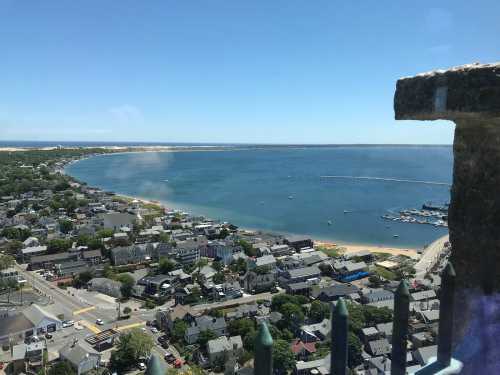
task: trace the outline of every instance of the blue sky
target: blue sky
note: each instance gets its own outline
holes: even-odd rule
[[[393,118],[393,95],[397,78],[425,71],[478,61],[491,62],[500,60],[500,1],[329,1],[261,0],[96,1],[36,1],[0,0],[0,140],[50,140],[287,143],[452,143],[454,124],[443,122],[396,122]]]

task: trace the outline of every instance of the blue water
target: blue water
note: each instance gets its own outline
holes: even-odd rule
[[[363,147],[324,147],[270,148],[245,150],[160,153],[134,153],[105,155],[82,160],[67,167],[67,173],[94,186],[124,194],[162,201],[173,207],[231,222],[242,227],[268,230],[283,233],[304,234],[315,238],[347,243],[420,247],[445,234],[447,229],[433,226],[383,221],[380,216],[388,211],[409,208],[420,208],[423,202],[445,203],[449,201],[449,185],[345,178],[320,178],[325,175],[350,176],[363,176],[450,183],[452,178],[452,150],[450,146]],[[352,211],[344,215],[344,210]],[[331,219],[332,225],[326,224]]]

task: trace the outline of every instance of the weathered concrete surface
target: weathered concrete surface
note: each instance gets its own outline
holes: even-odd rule
[[[450,241],[452,245],[452,260],[458,276],[457,283],[462,288],[479,288],[488,293],[500,290],[500,254],[500,64],[474,64],[461,66],[442,71],[430,72],[398,80],[394,102],[396,119],[431,120],[444,119],[456,122],[454,146],[454,166],[449,217]]]
[[[394,102],[396,119],[427,120],[444,119],[454,121],[456,125],[454,144],[454,165],[449,218],[450,241],[452,245],[451,261],[455,267],[456,273],[457,294],[455,299],[454,342],[459,343],[470,321],[473,308],[470,296],[484,293],[489,294],[500,291],[500,63],[482,65],[478,64],[466,65],[443,71],[430,72],[398,80]]]
[[[395,115],[396,119],[429,120],[445,119],[454,121],[459,119],[500,118],[500,63],[493,64],[473,64],[460,66],[449,69],[430,72],[398,80],[394,101]]]

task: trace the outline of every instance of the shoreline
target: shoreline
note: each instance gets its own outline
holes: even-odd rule
[[[338,250],[343,253],[351,253],[366,250],[373,253],[383,253],[395,255],[404,255],[418,260],[421,256],[417,250],[425,250],[426,246],[418,247],[420,246],[413,247],[405,246],[399,247],[391,245],[369,244],[357,243],[338,241],[334,239],[319,239],[306,235],[300,235],[309,237],[314,241],[315,247],[324,247]],[[148,150],[132,150],[130,146],[124,150],[115,152],[90,155],[74,160],[68,161],[59,171],[59,173],[65,174],[77,181],[83,182],[65,172],[66,167],[79,161],[93,157],[120,154],[148,152],[166,152],[227,151],[238,149],[239,148],[225,147],[210,150],[200,149],[192,149],[190,145],[180,150],[170,149],[168,145],[164,150],[162,145],[157,147],[161,149],[151,148]],[[187,209],[177,208],[167,206],[172,203],[141,197],[113,192],[115,197],[127,200],[136,200],[143,204],[157,206],[160,210],[171,209],[178,209],[186,212],[192,215],[197,215]],[[284,236],[289,235],[295,235],[291,233],[267,231],[264,229],[242,227],[238,226],[239,230],[246,232],[254,232],[267,233]],[[199,215],[215,221],[220,219],[213,219],[201,214]],[[437,238],[427,246],[441,239],[442,236]],[[104,149],[110,149],[106,147],[100,147]],[[114,150],[118,150],[115,146]]]

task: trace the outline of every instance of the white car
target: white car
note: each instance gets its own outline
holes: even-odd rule
[[[105,322],[101,319],[97,319],[96,322],[97,325],[103,325],[104,323]]]
[[[158,333],[159,332],[157,328],[155,327],[151,327],[150,329],[152,333]]]
[[[74,321],[72,320],[67,320],[62,322],[62,327],[65,328],[70,327],[74,325]]]
[[[142,362],[139,362],[138,364],[138,368],[141,370],[145,370],[146,369],[146,365]]]

